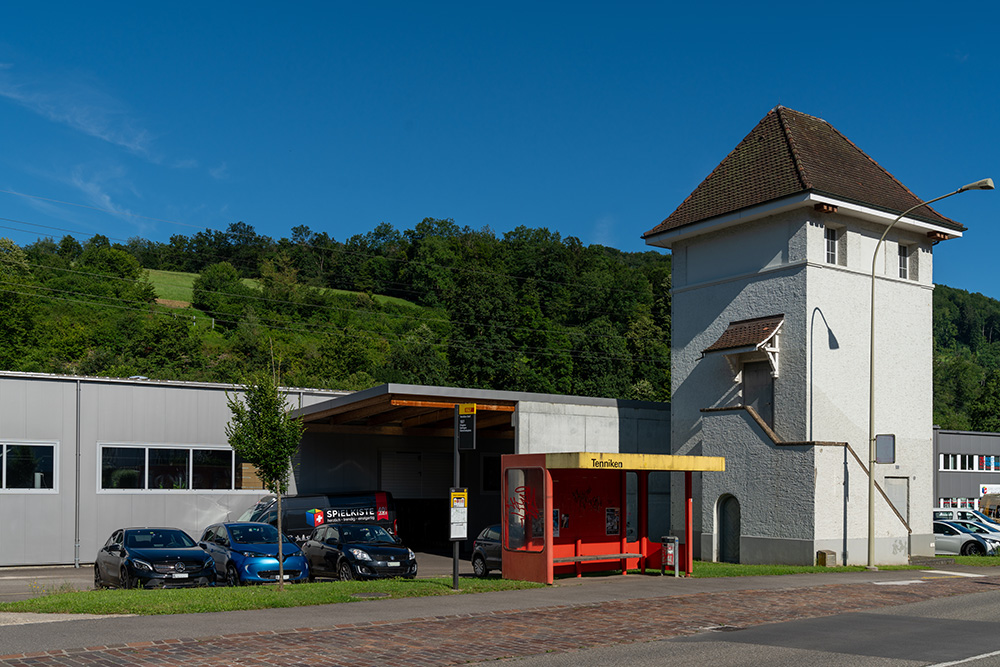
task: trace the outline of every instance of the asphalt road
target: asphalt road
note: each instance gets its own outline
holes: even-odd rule
[[[499,661],[525,667],[584,667],[613,664],[643,667],[710,664],[715,666],[738,665],[748,667],[799,667],[803,665],[821,665],[833,667],[900,667],[961,664],[977,667],[1000,665],[1000,633],[996,632],[1000,611],[1000,589],[988,592],[935,599],[860,613],[851,613],[742,628],[726,627],[706,630],[693,636],[659,641],[624,644]]]

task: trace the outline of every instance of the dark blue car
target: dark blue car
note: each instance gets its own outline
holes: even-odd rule
[[[417,564],[414,552],[402,544],[400,539],[377,524],[324,524],[314,529],[310,538],[301,546],[309,562],[312,576],[334,577],[344,581],[359,579],[374,579],[398,577],[413,579],[417,573]]]
[[[174,528],[127,528],[115,530],[98,553],[94,565],[94,583],[96,588],[111,586],[126,588],[192,587],[216,584],[216,574],[213,561],[185,531]]]
[[[278,541],[278,530],[269,524],[252,522],[216,523],[205,530],[198,545],[214,559],[216,571],[229,586],[251,583],[272,583],[279,580]],[[282,536],[283,540],[282,547],[284,581],[293,582],[307,581],[309,574],[309,566],[299,547],[286,536]]]

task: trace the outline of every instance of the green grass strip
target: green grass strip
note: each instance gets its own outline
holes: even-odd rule
[[[274,585],[156,590],[98,590],[68,591],[63,587],[35,598],[0,604],[0,611],[13,612],[152,615],[230,611],[317,605],[376,599],[386,599],[487,592],[543,587],[533,582],[506,580],[496,577],[481,579],[464,578],[459,580],[459,591],[453,591],[451,577],[408,580],[401,579],[345,582],[334,581],[285,585],[283,592]]]

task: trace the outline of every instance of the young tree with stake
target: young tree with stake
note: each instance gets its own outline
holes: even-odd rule
[[[289,415],[284,394],[280,391],[274,375],[264,372],[249,375],[244,381],[242,401],[238,395],[227,396],[228,405],[233,415],[226,428],[229,444],[236,453],[254,467],[264,487],[276,495],[277,501],[278,556],[279,564],[279,590],[283,590],[284,571],[283,560],[282,496],[287,490],[290,468],[290,460],[297,450],[304,430],[303,424]]]

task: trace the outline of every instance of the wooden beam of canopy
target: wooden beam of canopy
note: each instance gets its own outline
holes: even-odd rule
[[[333,425],[323,423],[319,424],[306,424],[308,433],[314,433],[356,435],[374,435],[454,438],[454,428],[406,428],[389,425],[374,426],[354,425]],[[514,430],[509,428],[504,430],[490,430],[479,437],[488,438],[486,439],[510,440],[514,439]]]
[[[422,401],[398,399],[392,399],[391,404],[397,407],[423,407],[453,410],[458,402]],[[514,412],[516,406],[504,404],[490,404],[476,403],[477,411]],[[475,401],[468,401],[471,403]]]

